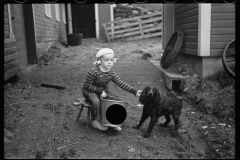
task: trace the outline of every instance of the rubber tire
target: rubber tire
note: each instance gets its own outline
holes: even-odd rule
[[[174,33],[168,42],[166,47],[163,53],[163,55],[161,59],[161,63],[160,65],[165,69],[169,68],[173,63],[176,58],[179,51],[182,45],[184,34],[183,32],[179,31],[178,31]]]
[[[225,61],[226,63],[225,54],[229,46],[234,42],[235,44],[235,39],[231,41],[230,41],[226,46],[222,55],[222,60],[223,66],[228,75],[232,78],[235,79],[235,75],[229,68],[226,64]]]

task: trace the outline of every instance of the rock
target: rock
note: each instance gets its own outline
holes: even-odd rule
[[[130,152],[135,152],[135,148],[131,148],[127,151]]]

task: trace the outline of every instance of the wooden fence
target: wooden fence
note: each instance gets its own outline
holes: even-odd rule
[[[162,12],[157,12],[155,13],[146,15],[123,19],[124,20],[113,21],[106,23],[102,24],[104,28],[108,42],[112,40],[120,39],[128,41],[131,40],[135,40],[140,39],[153,37],[162,35]]]

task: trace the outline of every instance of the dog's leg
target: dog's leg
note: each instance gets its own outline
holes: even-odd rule
[[[166,127],[170,122],[171,121],[170,114],[165,114],[164,116],[166,120],[164,124],[160,124],[161,127]]]
[[[175,126],[173,131],[172,134],[173,137],[176,137],[178,133],[179,124],[179,120],[180,112],[182,111],[177,111],[173,113],[173,117]]]
[[[152,116],[151,117],[150,123],[147,130],[143,136],[144,138],[148,138],[149,137],[152,130],[158,118],[154,115]]]
[[[132,127],[132,128],[137,129],[138,129],[142,126],[143,122],[149,117],[148,113],[147,115],[146,112],[143,111],[142,114],[140,121],[138,124],[138,125]]]

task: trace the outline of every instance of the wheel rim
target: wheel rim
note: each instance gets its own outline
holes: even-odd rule
[[[230,77],[234,79],[235,77],[235,39],[233,40],[227,44],[227,45],[224,50],[222,57],[223,64],[224,68]]]

